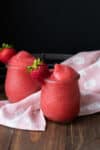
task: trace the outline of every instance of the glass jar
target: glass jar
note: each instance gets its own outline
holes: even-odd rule
[[[9,101],[12,102],[16,102],[21,100],[31,94],[35,92],[40,89],[40,85],[37,80],[33,80],[30,75],[30,74],[27,70],[25,66],[23,67],[18,66],[14,65],[11,65],[11,64],[7,66],[7,72],[5,82],[5,90],[6,96],[7,96]]]
[[[45,116],[49,119],[53,121],[62,122],[67,122],[71,121],[77,117],[80,110],[80,92],[79,88],[78,83],[79,76],[77,76],[77,78],[65,82],[49,80],[45,80],[45,82],[42,87],[41,95],[41,99],[40,104],[42,110]]]

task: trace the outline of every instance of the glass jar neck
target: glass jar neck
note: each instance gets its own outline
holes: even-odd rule
[[[16,70],[27,70],[27,67],[25,66],[20,66],[9,64],[7,64],[6,66],[7,70],[8,68]]]

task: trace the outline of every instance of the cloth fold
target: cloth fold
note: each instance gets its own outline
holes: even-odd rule
[[[100,50],[96,51],[86,52],[81,52],[63,61],[62,64],[71,66],[72,67],[80,74],[79,86],[81,94],[81,103],[79,116],[94,114],[95,113],[100,112]],[[0,103],[0,124],[6,126],[13,128],[21,129],[26,130],[41,131],[45,131],[46,125],[46,121],[44,116],[40,108],[40,99],[41,91],[39,91],[27,97],[19,102],[15,103],[10,103],[6,100],[1,100]]]
[[[96,51],[86,52],[81,52],[73,56],[67,60],[61,63],[67,65],[68,65],[75,69],[80,75],[79,85],[81,94],[81,104],[80,111],[79,115],[86,115],[93,114],[100,111],[100,50]]]
[[[14,128],[26,130],[33,130],[40,131],[44,131],[46,126],[46,122],[42,112],[40,109],[40,95],[41,91],[40,91],[38,92],[37,92],[33,94],[18,102],[14,103],[10,103],[7,101],[0,101],[0,124],[3,125]]]

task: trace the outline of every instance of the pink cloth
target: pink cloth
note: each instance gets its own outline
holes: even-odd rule
[[[46,122],[42,112],[40,109],[40,95],[41,91],[37,92],[36,93],[29,96],[19,102],[15,103],[10,103],[7,101],[0,101],[0,124],[3,125],[13,128],[21,129],[26,130],[43,131],[45,130],[46,126]]]
[[[68,65],[67,64],[74,68],[74,69],[80,73],[80,77],[79,84],[81,95],[81,104],[79,116],[93,114],[100,111],[100,51],[94,51],[90,52],[82,52],[75,55],[71,57],[63,62],[61,63],[66,65]],[[7,101],[0,101],[0,124],[3,125],[14,128],[26,130],[43,131],[45,130],[46,126],[46,121],[42,112],[40,108],[40,97],[41,91],[38,92],[27,97],[21,101],[16,103],[10,103]]]
[[[79,71],[80,77],[79,84],[81,95],[81,101],[80,114],[78,115],[86,115],[93,114],[100,111],[100,49],[99,51],[85,52],[81,52],[73,56],[67,60],[61,63],[63,64],[67,64],[74,68],[78,73]]]

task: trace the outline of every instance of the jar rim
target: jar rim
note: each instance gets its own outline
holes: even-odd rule
[[[76,74],[78,75],[76,76],[71,80],[61,81],[63,80],[54,80],[47,78],[43,81],[46,82],[53,84],[52,83],[62,84],[65,83],[70,83],[72,81],[78,80],[80,78],[80,74]]]
[[[10,68],[17,69],[27,69],[26,66],[18,66],[16,65],[8,64],[7,63],[6,68],[12,67]]]

